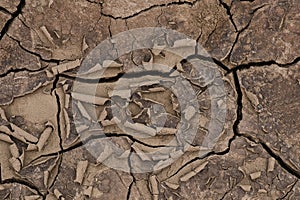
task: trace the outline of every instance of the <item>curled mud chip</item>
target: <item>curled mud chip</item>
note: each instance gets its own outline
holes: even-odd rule
[[[77,130],[81,138],[85,138],[85,147],[99,162],[116,169],[134,173],[144,173],[162,169],[170,165],[188,151],[198,151],[200,157],[212,150],[220,135],[223,131],[226,114],[226,103],[219,104],[226,101],[226,95],[222,78],[217,68],[209,58],[208,54],[193,40],[178,32],[161,28],[140,28],[120,33],[102,42],[84,59],[78,72],[76,80],[73,86],[72,97],[73,114]],[[202,145],[195,147],[194,140],[199,133],[198,129],[204,116],[210,118],[203,128],[207,130],[206,135],[202,135]],[[201,107],[199,95],[204,92],[208,93],[209,111]],[[153,178],[151,187],[155,193],[155,178]],[[194,54],[200,54],[205,60],[198,59]]]

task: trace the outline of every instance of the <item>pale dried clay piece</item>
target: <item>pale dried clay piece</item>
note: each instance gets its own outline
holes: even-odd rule
[[[44,172],[44,184],[47,188],[52,185],[55,180],[56,175],[58,174],[60,165],[58,164],[60,163],[62,159],[61,155],[58,155],[54,163],[45,171]]]
[[[125,127],[134,130],[132,131],[136,131],[138,133],[143,133],[150,136],[155,136],[156,134],[156,130],[150,127],[146,126],[142,124],[136,123],[134,124],[127,121],[124,124]]]
[[[88,103],[99,105],[104,105],[109,99],[104,97],[100,97],[87,94],[85,94],[73,92],[72,95],[73,99]]]
[[[51,76],[56,76],[54,75],[60,74],[64,72],[75,68],[79,66],[80,66],[81,60],[77,59],[78,60],[72,61],[58,65],[51,68],[52,74]]]
[[[83,161],[79,161],[77,165],[76,176],[75,180],[73,181],[78,183],[81,184],[82,184],[83,178],[84,180],[84,175],[88,166],[88,161],[87,160]]]
[[[10,126],[13,131],[13,132],[7,128],[9,127],[3,126],[5,125],[0,126],[0,131],[7,134],[8,135],[10,135],[14,137],[27,144],[28,144],[28,142],[32,143],[36,143],[38,140],[39,139],[25,131],[12,123],[10,123]]]
[[[42,133],[37,144],[36,144],[38,151],[42,151],[42,150],[44,147],[47,141],[54,129],[54,127],[49,121],[46,125],[46,127]]]

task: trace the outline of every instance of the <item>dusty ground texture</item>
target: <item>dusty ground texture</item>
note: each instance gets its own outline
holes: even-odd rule
[[[298,0],[197,0],[193,1],[151,0],[0,0],[0,192],[0,199],[45,199],[49,200],[64,199],[170,199],[300,199],[300,121],[300,5]],[[193,78],[192,60],[181,59],[164,51],[141,50],[119,57],[102,77],[97,77],[97,73],[91,73],[81,78],[76,86],[79,95],[72,93],[77,71],[83,59],[102,41],[124,31],[144,27],[163,27],[180,32],[195,40],[206,49],[211,57],[210,61],[200,56],[194,55],[193,59],[203,60],[209,66],[214,66],[224,84],[226,102],[209,94],[209,85]],[[126,106],[119,115],[133,118],[131,123],[120,121],[136,133],[121,129],[116,124],[118,120],[113,114],[110,102],[112,89],[123,74],[140,65],[148,65],[153,62],[169,65],[170,71],[174,66],[191,85],[197,95],[198,111],[191,108],[182,111],[177,98],[171,91],[154,83],[144,85],[131,92],[131,100]],[[213,148],[205,149],[202,145],[208,132],[208,124],[212,110],[212,100],[221,111],[226,103],[226,115],[223,129]],[[182,141],[175,134],[181,120],[190,121],[189,126],[196,126],[197,133],[191,144],[182,146]],[[85,144],[98,145],[97,141],[104,145],[100,154],[96,156],[86,148]],[[121,155],[105,146],[105,142],[115,142],[123,151]],[[168,150],[165,154],[136,154],[142,152],[152,152],[164,148]],[[89,93],[88,88],[98,83],[96,93]],[[118,169],[110,168],[117,161],[123,164]],[[94,94],[98,97],[96,104],[88,98]],[[115,46],[111,45],[104,53],[113,52]],[[176,39],[170,38],[171,46],[175,46]],[[178,91],[183,97],[189,94],[185,91]],[[96,125],[100,125],[103,134],[96,134],[99,129]],[[148,126],[146,131],[135,124]],[[150,133],[151,137],[143,137],[143,133]],[[132,77],[144,78],[138,73]],[[145,168],[148,172],[136,174]],[[196,112],[200,118],[193,120]],[[76,119],[81,119],[81,124],[76,123]],[[130,77],[124,80],[130,83]],[[115,55],[104,55],[109,58]]]

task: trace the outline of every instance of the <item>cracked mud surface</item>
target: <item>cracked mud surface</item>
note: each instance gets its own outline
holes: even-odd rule
[[[0,195],[0,199],[45,199],[49,200],[64,199],[221,199],[300,199],[300,141],[299,137],[300,89],[300,33],[300,3],[296,0],[241,1],[221,0],[197,0],[193,1],[153,0],[146,1],[128,0],[78,0],[74,1],[50,0],[0,0]],[[100,54],[108,60],[118,57],[114,62],[109,61],[109,70],[100,76],[90,68],[97,64],[93,59],[85,61],[93,65],[86,69],[88,73],[76,78],[80,65],[93,49],[104,40],[124,31],[147,27],[162,27],[178,31],[197,41],[211,55],[211,61],[206,57],[194,55],[186,59],[179,58],[163,49],[154,51],[150,49],[137,50],[121,56],[112,43]],[[189,93],[173,86],[180,82],[176,74],[169,90],[138,71],[130,72],[140,66],[151,66],[152,62],[167,65],[169,70],[160,74],[162,82],[170,85],[166,79],[175,70],[190,83],[197,96],[198,109],[179,105],[180,96],[187,97]],[[191,64],[195,59],[217,71],[224,85],[226,101],[219,97],[213,97],[209,91],[210,85],[195,78]],[[208,138],[216,141],[213,148],[204,148],[213,106],[212,101],[221,111],[226,103],[226,115],[223,128],[218,138]],[[196,126],[196,136],[187,144],[182,144],[181,138],[176,135],[176,130],[183,119],[191,127]],[[131,102],[125,103],[116,99],[121,111],[116,117],[111,102],[112,97],[125,95],[130,91]],[[171,46],[186,52],[184,40],[166,37]],[[132,90],[114,89],[118,80],[123,80]],[[102,151],[96,155],[87,148],[87,144],[98,146]],[[119,153],[104,144],[114,142],[123,151]],[[203,77],[211,82],[219,77]],[[118,121],[122,121],[125,128],[118,127]],[[130,122],[123,120],[123,116],[132,118]],[[143,84],[133,85],[137,79]],[[91,94],[89,87],[97,87]],[[168,153],[152,153],[156,151],[165,151]],[[102,134],[98,134],[100,125]]]

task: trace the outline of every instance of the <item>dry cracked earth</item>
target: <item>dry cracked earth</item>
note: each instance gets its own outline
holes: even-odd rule
[[[300,199],[300,118],[300,0],[148,0],[144,1],[132,0],[0,0],[0,198],[17,200],[98,199],[166,199],[170,200],[183,199],[271,199]],[[188,40],[164,35],[161,43],[151,43],[154,48],[139,49],[120,56],[112,40],[99,55],[106,59],[100,64],[88,56],[97,45],[119,33],[137,28],[162,27],[182,33],[194,40],[208,52],[208,57],[195,50],[188,58],[178,57],[167,50],[164,43],[185,53]],[[184,78],[197,96],[191,101],[197,102],[198,108],[181,106],[179,100],[189,95],[187,91],[177,85],[182,81],[179,77]],[[152,80],[151,75],[141,73],[142,66],[151,66],[154,62],[169,67],[170,73],[162,72],[159,80]],[[208,139],[216,144],[212,147],[205,146],[210,129],[209,123],[213,117],[223,126],[218,137]],[[218,73],[200,76],[191,65],[196,59],[208,68]],[[196,134],[192,141],[175,133],[179,127],[196,130]],[[208,89],[218,89],[216,79],[222,80],[224,90],[215,95]],[[83,62],[91,64],[78,79],[78,70]],[[114,89],[120,79],[129,84],[129,88]],[[107,65],[105,73],[97,73],[97,65]],[[96,153],[87,148],[88,144],[100,149]],[[124,102],[121,95],[129,95],[130,101]],[[118,151],[109,146],[110,142],[116,144]],[[212,114],[215,107],[219,111],[216,115]],[[227,115],[223,119],[219,119],[223,112]],[[112,105],[113,94],[117,102]],[[167,76],[172,76],[173,80],[167,80]],[[117,106],[120,112],[113,112]],[[162,82],[170,88],[161,86]]]

